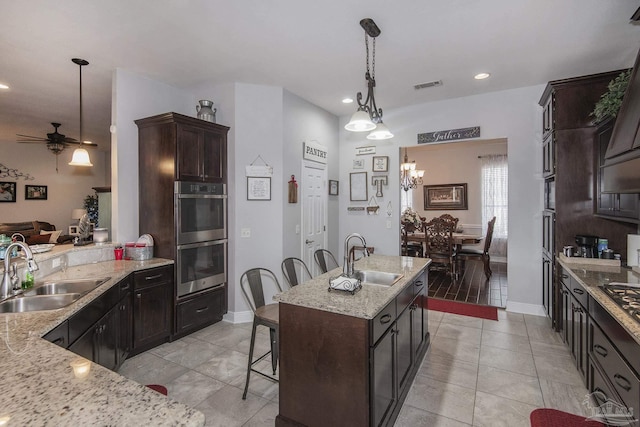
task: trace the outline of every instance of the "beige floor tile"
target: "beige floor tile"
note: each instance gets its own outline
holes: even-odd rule
[[[532,351],[534,355],[546,355],[544,354],[563,356],[569,356],[570,352],[569,348],[563,343],[552,343],[530,340]]]
[[[124,362],[118,371],[118,373],[141,384],[165,384],[186,373],[188,369],[173,362],[164,359],[151,353],[146,352],[129,359]]]
[[[436,336],[445,338],[454,339],[461,342],[473,344],[480,344],[481,339],[482,329],[480,329],[446,323],[443,320],[438,328]]]
[[[479,427],[530,427],[529,415],[536,407],[536,406],[508,399],[479,391],[476,391],[475,401],[473,425]]]
[[[243,353],[231,350],[226,350],[207,361],[193,368],[196,371],[228,384],[234,382],[238,383],[239,379],[246,378],[246,373],[248,361],[248,356]]]
[[[269,401],[258,396],[248,395],[246,400],[242,400],[242,391],[232,386],[227,385],[213,394],[194,408],[204,413],[206,419],[205,424],[206,427],[232,427],[241,426],[248,421],[262,409]]]
[[[506,333],[493,331],[484,329],[482,335],[481,346],[489,346],[513,351],[527,353],[532,353],[531,346],[527,337],[526,336],[514,335]]]
[[[272,402],[270,402],[257,412],[248,422],[243,425],[243,427],[273,427],[275,423],[275,419],[279,412],[279,404]]]
[[[550,344],[562,344],[562,338],[560,334],[556,332],[549,326],[545,325],[527,324],[527,330],[529,338],[532,341],[549,343]]]
[[[531,354],[501,349],[494,347],[482,346],[480,350],[480,370],[482,370],[482,366],[484,365],[498,368],[512,372],[531,376],[535,376],[536,372],[533,358]]]
[[[470,327],[478,329],[482,329],[483,320],[479,318],[472,317],[449,313],[444,313],[441,323],[445,323],[463,326]]]
[[[478,364],[457,360],[439,355],[429,352],[418,371],[418,375],[422,375],[436,380],[469,388],[476,389],[478,370]]]
[[[526,324],[523,322],[506,319],[497,321],[483,320],[483,329],[496,332],[508,333],[509,334],[527,337],[527,331]]]
[[[163,357],[168,354],[179,350],[186,347],[190,343],[198,342],[200,341],[190,335],[177,340],[172,342],[168,342],[163,344],[148,351],[158,356]]]
[[[473,416],[474,394],[474,390],[468,388],[442,382],[423,376],[417,375],[407,397],[405,403],[420,409],[465,423],[471,424]]]
[[[579,374],[572,356],[564,356],[548,354],[543,354],[541,355],[533,355],[537,372],[540,379],[545,379],[566,384],[579,386],[583,384],[582,379]]]
[[[470,426],[470,424],[464,423],[448,418],[405,404],[401,410],[397,419],[394,425],[396,427],[461,427]]]
[[[185,346],[173,352],[167,354],[163,356],[164,359],[169,360],[187,368],[193,368],[209,360],[216,355],[225,351],[225,348],[200,340],[194,340],[194,342],[190,342]]]
[[[435,337],[432,337],[431,345],[429,350],[432,354],[447,358],[451,358],[459,360],[478,364],[480,353],[480,345],[476,344],[461,342],[456,339],[447,338],[436,335]]]
[[[437,311],[432,310],[428,310],[428,315],[429,321],[441,322],[442,319],[445,313]]]
[[[588,395],[588,391],[584,385],[570,385],[542,378],[539,380],[543,396],[544,407],[552,408],[579,415],[590,416],[591,414],[584,402]]]
[[[524,314],[526,315],[523,315],[525,322],[528,326],[532,326],[534,325],[539,326],[543,326],[547,327],[551,330],[551,321],[548,317],[544,316],[540,316],[532,315]]]
[[[181,403],[194,407],[217,391],[227,385],[208,376],[204,375],[192,370],[188,370],[185,374],[181,375],[165,385],[168,390],[168,397]]]
[[[520,313],[518,313],[510,312],[504,309],[499,309],[498,312],[498,321],[509,320],[509,321],[513,321],[524,322],[524,315]]]
[[[477,390],[535,406],[543,406],[543,398],[539,382],[537,377],[519,374],[492,367],[481,366],[478,375]]]

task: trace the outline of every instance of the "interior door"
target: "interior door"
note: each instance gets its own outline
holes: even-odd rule
[[[303,259],[314,277],[321,273],[314,259],[313,253],[319,249],[325,248],[326,242],[327,206],[326,169],[308,165],[304,165],[303,169],[302,190],[302,231],[301,235],[303,252]]]

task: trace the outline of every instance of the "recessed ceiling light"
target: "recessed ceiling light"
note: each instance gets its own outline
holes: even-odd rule
[[[0,83],[0,89],[9,89],[9,86],[5,84]]]
[[[477,80],[480,80],[485,79],[489,77],[490,77],[490,73],[480,73],[476,75],[473,77]]]
[[[343,99],[342,98],[342,103],[348,104],[353,103],[353,99],[348,97],[347,97]]]

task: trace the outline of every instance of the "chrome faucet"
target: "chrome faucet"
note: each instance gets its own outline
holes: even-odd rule
[[[343,274],[348,277],[352,277],[354,272],[354,262],[355,254],[352,259],[349,255],[349,240],[354,237],[359,238],[362,243],[364,247],[364,256],[368,256],[368,251],[366,246],[366,242],[363,236],[358,233],[351,233],[345,238],[344,247],[344,255]]]
[[[28,245],[23,242],[17,241],[10,244],[5,250],[4,269],[4,274],[2,284],[0,288],[0,300],[3,300],[9,297],[18,286],[19,281],[17,275],[15,264],[13,270],[11,268],[11,252],[14,247],[20,247],[24,250],[28,271],[32,272],[38,270],[38,266]]]

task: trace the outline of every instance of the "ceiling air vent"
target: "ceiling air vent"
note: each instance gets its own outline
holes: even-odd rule
[[[435,81],[419,84],[415,85],[413,89],[417,90],[434,87],[442,86],[443,83],[442,80],[437,80],[439,81]]]

